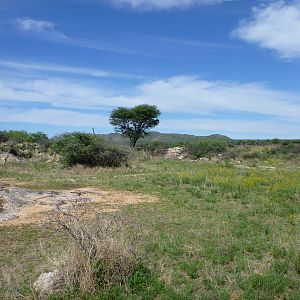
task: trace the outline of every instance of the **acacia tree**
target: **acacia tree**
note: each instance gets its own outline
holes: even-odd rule
[[[115,126],[115,131],[120,133],[126,137],[130,139],[130,145],[134,148],[136,144],[139,139],[144,137],[149,134],[149,130],[159,124],[159,118],[160,113],[159,109],[155,106],[144,104],[143,105],[139,105],[132,108],[120,107],[113,110],[110,116],[110,121],[111,125]]]

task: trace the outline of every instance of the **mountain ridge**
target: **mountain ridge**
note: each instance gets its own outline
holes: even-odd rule
[[[139,140],[138,145],[143,145],[154,142],[169,143],[180,143],[195,142],[200,141],[205,139],[218,140],[230,140],[232,139],[224,135],[218,134],[214,134],[206,136],[200,136],[188,134],[170,133],[161,133],[156,131],[152,131],[144,138]],[[128,144],[128,140],[119,133],[111,133],[107,134],[97,134],[105,140],[108,141],[121,144]]]

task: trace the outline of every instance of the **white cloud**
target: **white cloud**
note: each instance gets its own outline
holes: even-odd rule
[[[0,79],[0,103],[7,103],[7,101],[32,102],[46,103],[54,107],[98,109],[103,107],[109,109],[116,106],[128,106],[146,102],[158,105],[164,112],[174,112],[189,113],[201,115],[208,114],[218,114],[222,112],[236,112],[263,114],[282,117],[297,118],[300,114],[300,95],[295,95],[287,92],[274,90],[266,86],[255,83],[243,84],[235,82],[219,81],[206,81],[194,77],[178,76],[165,79],[147,82],[122,90],[100,85],[99,81],[93,82],[86,82],[55,78],[39,79],[32,79],[22,78],[16,79],[6,78]]]
[[[158,105],[164,112],[174,112],[189,113],[201,115],[206,114],[216,114],[222,112],[238,112],[263,114],[274,116],[297,118],[300,114],[300,96],[282,91],[278,91],[256,83],[243,84],[235,82],[217,81],[206,81],[193,77],[181,76],[144,83],[124,89],[103,86],[97,81],[86,82],[57,78],[35,79],[22,78],[16,79],[6,78],[0,79],[0,103],[6,103],[10,101],[46,103],[54,107],[96,109],[105,107],[109,109],[116,106],[128,106],[146,102]]]
[[[36,20],[28,18],[25,18],[21,19],[17,19],[16,22],[17,28],[23,32],[37,35],[41,38],[46,39],[57,41],[64,41],[68,39],[65,34],[57,30],[56,29],[56,24],[53,23],[48,21],[42,20]]]
[[[283,119],[267,120],[260,120],[228,119],[224,118],[220,119],[204,118],[192,119],[183,118],[179,119],[162,119],[160,124],[157,130],[165,132],[182,132],[200,134],[204,134],[219,133],[227,135],[234,138],[261,137],[272,138],[274,137],[291,138],[299,138],[298,133],[300,129],[300,121],[292,122]],[[109,126],[108,115],[102,115],[98,112],[88,113],[59,109],[29,109],[25,110],[15,109],[1,109],[0,114],[0,118],[2,122],[39,124],[44,125],[67,127],[80,128],[91,128],[98,127],[106,130]]]
[[[247,136],[264,136],[269,138],[276,137],[299,138],[300,121],[292,122],[283,119],[267,120],[255,120],[233,119],[227,119],[223,118],[221,119],[203,118],[201,119],[181,119],[161,120],[160,128],[169,132],[174,132],[174,129],[186,132],[208,132],[213,133],[217,132],[221,134],[226,134],[230,136],[235,136],[243,138]]]
[[[128,6],[134,9],[143,10],[163,10],[175,8],[187,8],[196,5],[210,5],[225,2],[231,0],[102,0],[102,1],[110,3],[116,6]]]
[[[255,83],[243,84],[235,82],[217,81],[207,81],[192,77],[181,76],[183,77],[174,77],[143,84],[137,87],[140,99],[148,99],[167,111],[187,112],[196,114],[211,113],[217,113],[223,111],[239,112],[258,113],[276,116],[282,116],[297,117],[300,113],[300,97],[289,94],[285,92],[273,90],[263,85]]]
[[[132,43],[125,44],[125,46],[123,42],[114,44],[110,40],[106,41],[102,39],[101,40],[76,38],[67,35],[61,31],[56,30],[57,25],[51,22],[43,20],[36,20],[29,18],[15,20],[14,25],[14,29],[16,29],[30,38],[34,38],[48,41],[60,43],[76,47],[119,53],[131,55],[138,55],[150,57],[154,55],[149,53],[145,53],[144,49],[137,50],[131,45]]]
[[[92,113],[83,113],[74,111],[58,109],[31,109],[25,110],[9,109],[3,109],[0,113],[0,118],[2,122],[18,122],[35,124],[52,125],[58,126],[79,127],[92,127],[99,126],[108,125],[107,117],[101,116],[100,114]]]
[[[233,31],[233,35],[250,43],[254,43],[263,48],[271,49],[277,51],[282,58],[290,59],[300,57],[300,0],[294,1],[272,1],[270,4],[254,8],[252,18],[249,20],[241,22],[241,23],[237,29]]]
[[[180,76],[157,80],[134,85],[130,88],[116,89],[108,85],[102,86],[98,79],[93,81],[82,81],[56,78],[34,79],[27,77],[14,78],[5,76],[0,81],[0,121],[14,123],[18,122],[72,127],[76,128],[91,127],[97,127],[108,128],[108,114],[111,109],[118,106],[131,106],[146,102],[157,105],[163,112],[161,124],[158,129],[164,131],[181,132],[208,133],[217,132],[236,137],[285,137],[296,138],[300,128],[299,116],[300,112],[300,95],[274,90],[267,86],[255,83],[244,84],[236,82],[202,80],[196,77]],[[169,113],[181,114],[182,118],[169,119],[175,115]]]

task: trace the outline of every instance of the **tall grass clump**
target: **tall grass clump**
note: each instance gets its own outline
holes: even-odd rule
[[[106,144],[102,139],[95,135],[83,133],[76,132],[76,133],[65,134],[56,138],[53,144],[53,150],[61,155],[63,163],[69,166],[73,166],[78,164],[85,165],[91,167],[99,166],[108,167],[118,167],[122,165],[127,163],[128,155],[126,151],[118,147]]]

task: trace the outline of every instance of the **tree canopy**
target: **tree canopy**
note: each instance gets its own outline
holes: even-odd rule
[[[148,134],[150,129],[158,125],[159,121],[158,116],[159,118],[160,112],[156,106],[145,104],[142,105],[138,105],[132,108],[119,107],[112,111],[110,118],[110,123],[115,127],[115,131],[120,133],[126,137],[130,139],[130,145],[134,148],[136,144],[139,139],[144,137]]]

